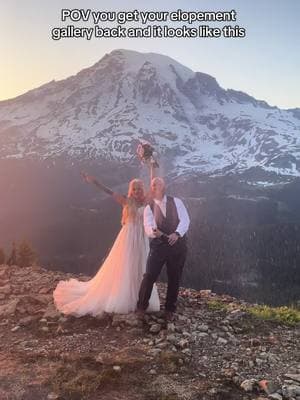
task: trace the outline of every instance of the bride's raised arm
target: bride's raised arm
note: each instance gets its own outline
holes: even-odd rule
[[[123,206],[126,204],[126,197],[120,194],[115,192],[103,184],[99,182],[96,178],[87,174],[83,172],[82,171],[81,175],[85,180],[86,182],[94,184],[96,187],[108,194],[112,196],[114,199],[116,201]]]

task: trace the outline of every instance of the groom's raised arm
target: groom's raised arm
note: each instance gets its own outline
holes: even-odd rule
[[[152,211],[149,205],[147,205],[144,210],[144,227],[146,235],[150,238],[155,238],[155,236],[153,232],[153,229],[156,229],[157,227]]]
[[[175,231],[179,233],[181,237],[185,235],[188,230],[190,223],[190,219],[186,208],[183,203],[181,199],[177,198],[174,198],[174,200],[176,205],[179,221],[179,223]]]

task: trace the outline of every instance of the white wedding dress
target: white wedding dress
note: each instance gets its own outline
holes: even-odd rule
[[[58,310],[65,314],[80,316],[86,315],[101,316],[104,312],[126,314],[135,311],[137,305],[139,288],[146,268],[146,261],[149,249],[148,239],[144,233],[143,222],[143,213],[144,207],[139,207],[135,220],[128,220],[122,227],[108,255],[103,264],[95,276],[90,280],[86,282],[71,279],[67,281],[60,281],[53,293],[54,302]],[[160,307],[160,303],[156,285],[154,285],[152,293],[147,311],[159,311]]]

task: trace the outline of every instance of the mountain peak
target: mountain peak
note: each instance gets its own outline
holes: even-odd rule
[[[129,161],[136,145],[141,139],[149,140],[154,144],[169,170],[177,174],[200,172],[216,174],[243,171],[253,167],[258,167],[273,172],[295,176],[300,174],[300,156],[295,150],[299,144],[299,110],[280,110],[239,91],[222,89],[214,77],[202,72],[195,72],[167,56],[154,53],[142,53],[131,50],[116,49],[107,54],[95,64],[64,80],[47,84],[9,101],[0,103],[0,158],[21,158],[32,157],[43,158],[70,157],[83,160],[92,158],[102,160]]]
[[[187,79],[194,74],[194,72],[177,61],[168,56],[152,52],[144,53],[132,50],[122,49],[116,49],[111,52],[106,54],[101,60],[94,65],[98,67],[106,63],[116,63],[123,66],[124,70],[127,72],[137,72],[145,63],[149,63],[162,72],[166,73],[166,76],[170,71],[171,65],[182,77],[182,79]]]

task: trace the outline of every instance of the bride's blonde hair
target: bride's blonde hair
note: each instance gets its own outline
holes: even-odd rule
[[[133,190],[136,186],[140,186],[142,189],[144,194],[144,185],[142,180],[138,179],[132,179],[129,184],[128,193],[125,206],[123,208],[121,224],[123,225],[129,220],[135,220],[137,213],[138,207],[136,201],[133,197]]]

